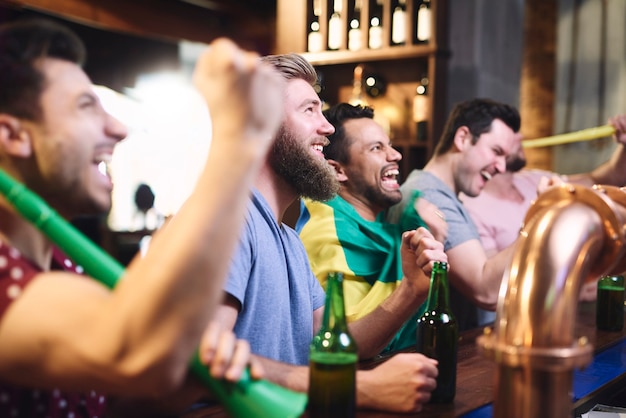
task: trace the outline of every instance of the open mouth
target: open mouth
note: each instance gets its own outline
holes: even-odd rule
[[[323,154],[323,145],[321,144],[313,144],[311,147],[313,150],[319,153]]]
[[[394,188],[398,186],[398,183],[397,178],[399,174],[399,170],[397,168],[393,168],[387,170],[382,173],[382,182],[386,187],[390,187]]]
[[[484,170],[480,173],[484,180],[487,181],[491,180],[492,176],[488,171]]]
[[[102,155],[97,155],[93,162],[97,167],[98,170],[100,174],[106,177],[110,177],[110,171],[111,155],[109,154],[100,154]]]

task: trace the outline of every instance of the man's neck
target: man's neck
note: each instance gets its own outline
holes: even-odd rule
[[[49,270],[51,264],[52,254],[52,243],[37,228],[14,211],[14,210],[4,199],[0,199],[0,239],[8,245],[17,249],[25,257],[30,260],[45,271]]]
[[[262,167],[255,183],[255,187],[264,197],[271,209],[278,223],[282,222],[283,217],[286,211],[293,202],[299,197],[293,188],[282,178],[278,175],[267,164]]]
[[[343,198],[347,202],[352,205],[355,210],[364,220],[371,221],[375,221],[377,216],[383,209],[374,208],[366,201],[362,197],[353,195],[345,190],[342,185],[342,187],[339,192],[339,196]]]
[[[456,196],[460,193],[457,189],[453,174],[456,169],[456,162],[450,153],[432,157],[424,167],[423,171],[428,172],[436,177],[448,186],[453,191]]]

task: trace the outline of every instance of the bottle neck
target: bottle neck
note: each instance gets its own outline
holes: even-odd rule
[[[363,74],[364,68],[362,64],[360,64],[355,67],[353,75],[353,88],[351,97],[349,103],[355,106],[358,105],[367,105],[366,101],[363,97]]]
[[[324,329],[343,328],[347,327],[346,323],[343,290],[343,275],[340,273],[329,273],[327,280],[327,285],[325,305],[322,327]]]
[[[445,263],[435,262],[431,276],[431,280],[428,298],[428,310],[449,310],[449,290],[447,274],[447,264]]]

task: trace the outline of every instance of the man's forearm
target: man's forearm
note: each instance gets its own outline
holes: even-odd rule
[[[274,383],[292,390],[300,392],[308,392],[309,374],[309,368],[306,366],[298,366],[285,363],[259,356],[253,356],[262,364],[264,371],[264,378]]]
[[[623,145],[619,144],[609,160],[595,169],[590,173],[590,177],[594,185],[595,184],[607,184],[617,186],[621,186],[626,185],[626,149]],[[577,176],[570,176],[575,179]]]
[[[360,359],[367,359],[379,354],[404,324],[409,317],[414,314],[427,297],[427,294],[418,294],[403,280],[398,288],[384,301],[373,311],[359,320],[353,322],[349,324],[350,331],[357,343]]]

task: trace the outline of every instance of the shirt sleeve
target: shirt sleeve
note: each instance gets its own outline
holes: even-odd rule
[[[251,270],[253,262],[253,236],[252,229],[249,218],[247,218],[241,233],[238,245],[233,255],[224,286],[224,291],[237,299],[243,308],[245,301],[245,297],[249,279],[251,275]]]
[[[22,293],[28,284],[30,284],[40,271],[33,265],[23,258],[18,250],[7,245],[0,241],[0,319],[9,307]]]
[[[444,214],[448,227],[448,234],[444,246],[444,250],[446,251],[472,239],[480,239],[479,235],[473,222],[469,214],[459,199],[455,195],[454,197],[443,191],[435,188],[422,190],[422,196],[427,200],[437,206],[440,211]]]

